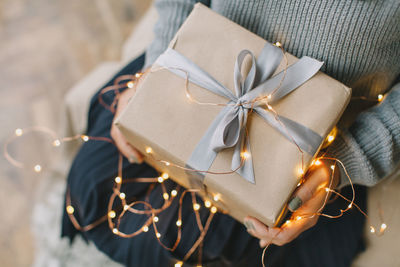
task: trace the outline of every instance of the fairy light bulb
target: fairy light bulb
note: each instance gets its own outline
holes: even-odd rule
[[[200,209],[200,204],[196,203],[194,204],[193,205],[193,209],[197,211],[198,210]]]
[[[379,94],[377,98],[379,102],[383,100],[383,95],[381,94]]]
[[[169,166],[170,164],[170,162],[166,161],[164,162],[166,166]]]
[[[153,220],[154,222],[158,222],[159,221],[159,217],[155,216],[154,216]]]
[[[143,226],[142,230],[144,231],[142,232],[148,232],[149,229],[148,226]]]
[[[169,174],[168,173],[164,173],[160,176],[164,179],[168,179],[169,178]]]
[[[147,147],[145,150],[147,154],[151,154],[153,151],[151,147]]]
[[[210,210],[212,213],[216,213],[217,212],[217,208],[214,206],[213,207],[212,206]]]
[[[119,195],[120,199],[125,199],[126,197],[125,193],[121,192]]]
[[[177,191],[175,189],[171,191],[171,196],[175,197],[177,195]]]
[[[316,161],[315,159],[314,165],[316,166],[320,166],[322,163],[318,158]]]
[[[61,141],[58,139],[56,140],[54,140],[52,144],[53,144],[54,147],[59,147],[61,145]]]
[[[351,209],[352,208],[352,204],[351,202],[348,206],[348,209]]]
[[[117,228],[113,228],[112,232],[115,234],[118,234],[119,232]]]
[[[15,135],[18,136],[22,136],[23,132],[24,131],[20,128],[17,128],[15,131]]]
[[[116,216],[116,215],[115,211],[112,210],[108,212],[108,217],[113,218],[117,217]]]
[[[158,238],[162,237],[161,236],[161,235],[158,231],[156,234],[157,239]]]
[[[370,226],[370,231],[371,233],[375,233],[375,228],[372,226]]]
[[[129,81],[127,84],[128,89],[129,88],[133,88],[134,86],[134,82],[133,81]]]
[[[336,137],[332,135],[328,135],[327,139],[330,144],[335,138]]]
[[[380,233],[382,233],[386,230],[387,226],[385,223],[382,223],[380,229]]]
[[[82,134],[81,139],[85,142],[89,141],[89,136],[85,135],[83,135]]]
[[[168,193],[164,193],[163,196],[164,199],[167,200],[169,199],[169,194]]]
[[[182,224],[182,221],[181,220],[177,220],[176,223],[176,224],[179,228]]]
[[[118,176],[115,178],[115,182],[118,184],[120,184],[122,182],[122,178]]]
[[[208,200],[207,199],[204,203],[205,207],[210,208],[211,206],[211,202]]]
[[[332,165],[330,166],[331,170],[335,170],[335,165]]]
[[[144,74],[139,72],[135,74],[136,79],[137,78],[139,78]]]
[[[182,267],[183,262],[182,261],[178,261],[180,262],[175,263],[174,267]]]
[[[67,213],[69,214],[73,214],[74,212],[74,207],[73,207],[70,205],[69,204],[66,208]]]
[[[301,216],[297,216],[296,219],[297,221],[302,219],[302,217]]]
[[[304,175],[304,171],[300,166],[297,171],[299,176],[302,177]]]
[[[41,165],[38,164],[34,166],[34,171],[38,173],[41,172],[42,168]]]
[[[241,153],[241,157],[246,160],[247,159],[250,157],[250,153],[246,151],[245,151]]]
[[[278,47],[282,47],[282,44],[280,42],[276,42],[275,45],[276,46]]]
[[[215,200],[213,201],[217,201],[215,202],[219,201],[220,197],[220,194],[215,194],[217,195],[214,195],[213,199]]]
[[[157,178],[159,183],[163,183],[164,182],[164,178],[160,176]]]
[[[124,210],[128,210],[130,208],[129,205],[124,205]]]

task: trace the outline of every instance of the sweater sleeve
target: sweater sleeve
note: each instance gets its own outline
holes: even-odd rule
[[[373,186],[386,176],[392,173],[395,169],[400,160],[400,82],[392,88],[390,92],[381,103],[363,112],[358,116],[353,124],[347,129],[341,129],[339,134],[332,145],[328,150],[328,155],[339,159],[345,167],[353,183],[369,186]],[[343,187],[350,184],[342,168],[341,169],[341,178],[339,187]]]
[[[146,68],[153,64],[157,57],[167,48],[169,43],[172,39],[177,31],[191,11],[196,3],[199,2],[209,6],[211,0],[156,0],[154,3],[159,15],[158,20],[154,28],[155,38],[146,50],[146,56],[144,68]]]

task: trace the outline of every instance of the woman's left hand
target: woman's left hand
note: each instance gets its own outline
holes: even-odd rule
[[[339,179],[338,175],[334,175],[332,183],[329,167],[322,163],[318,166],[313,165],[306,175],[304,183],[299,186],[292,199],[289,203],[289,209],[293,212],[292,219],[289,223],[285,223],[282,227],[268,227],[256,219],[249,216],[245,218],[244,223],[246,226],[249,233],[260,240],[260,246],[263,247],[270,244],[275,244],[281,246],[292,241],[304,231],[314,226],[317,222],[319,217],[316,213],[320,212],[329,197],[330,192],[328,192],[324,189],[330,185],[333,190],[337,185]]]

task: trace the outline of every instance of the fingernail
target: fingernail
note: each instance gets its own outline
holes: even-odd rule
[[[288,206],[289,210],[293,212],[297,210],[302,204],[302,199],[301,201],[300,197],[296,196],[297,197],[292,198],[289,203]]]
[[[254,224],[250,221],[244,221],[244,224],[248,231],[249,230],[255,230]]]

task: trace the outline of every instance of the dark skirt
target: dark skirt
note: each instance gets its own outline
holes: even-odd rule
[[[349,266],[355,257],[365,246],[363,235],[365,218],[354,208],[339,219],[320,218],[316,226],[303,233],[294,241],[284,246],[270,246],[266,254],[266,263],[267,267],[286,266],[313,267],[317,266],[332,267]],[[190,196],[184,198],[182,216],[182,239],[175,251],[170,252],[161,247],[156,239],[153,229],[132,238],[122,238],[113,234],[106,222],[87,232],[80,232],[75,229],[65,211],[63,216],[62,235],[72,240],[77,234],[81,234],[84,239],[92,241],[97,247],[111,258],[128,266],[172,266],[187,253],[199,235]],[[72,165],[68,178],[68,185],[75,216],[81,225],[90,224],[106,214],[109,197],[111,196],[115,177],[117,176],[118,150],[113,144],[99,141],[90,141],[83,144]],[[258,245],[258,240],[249,235],[244,226],[229,216],[216,213],[204,241],[203,252],[203,266],[261,266],[261,256],[262,250]],[[98,103],[98,92],[92,99],[89,113],[87,135],[109,137],[113,114]],[[165,244],[171,246],[176,238],[177,229],[176,225],[178,201],[173,201],[171,206],[159,215],[158,227],[162,234],[161,241]],[[158,173],[146,164],[131,164],[124,158],[123,165],[123,177],[157,177]],[[149,184],[131,183],[122,185],[122,191],[126,193],[127,200],[144,200]],[[124,216],[120,227],[121,231],[129,233],[138,230],[147,219],[146,215],[129,214]],[[142,69],[144,62],[144,54],[123,68],[106,86],[111,85],[116,77],[125,74],[132,74]],[[160,207],[163,202],[161,185],[157,184],[148,198],[153,207]],[[339,199],[325,206],[324,213],[335,214],[348,205]],[[356,186],[356,203],[366,211],[366,188]],[[208,209],[201,208],[200,213],[203,225],[208,216]],[[168,191],[174,189],[177,185],[169,179],[164,183]],[[198,255],[194,254],[187,262],[196,263]],[[113,94],[104,95],[105,101],[112,102]],[[350,196],[350,190],[345,188],[343,194]]]

